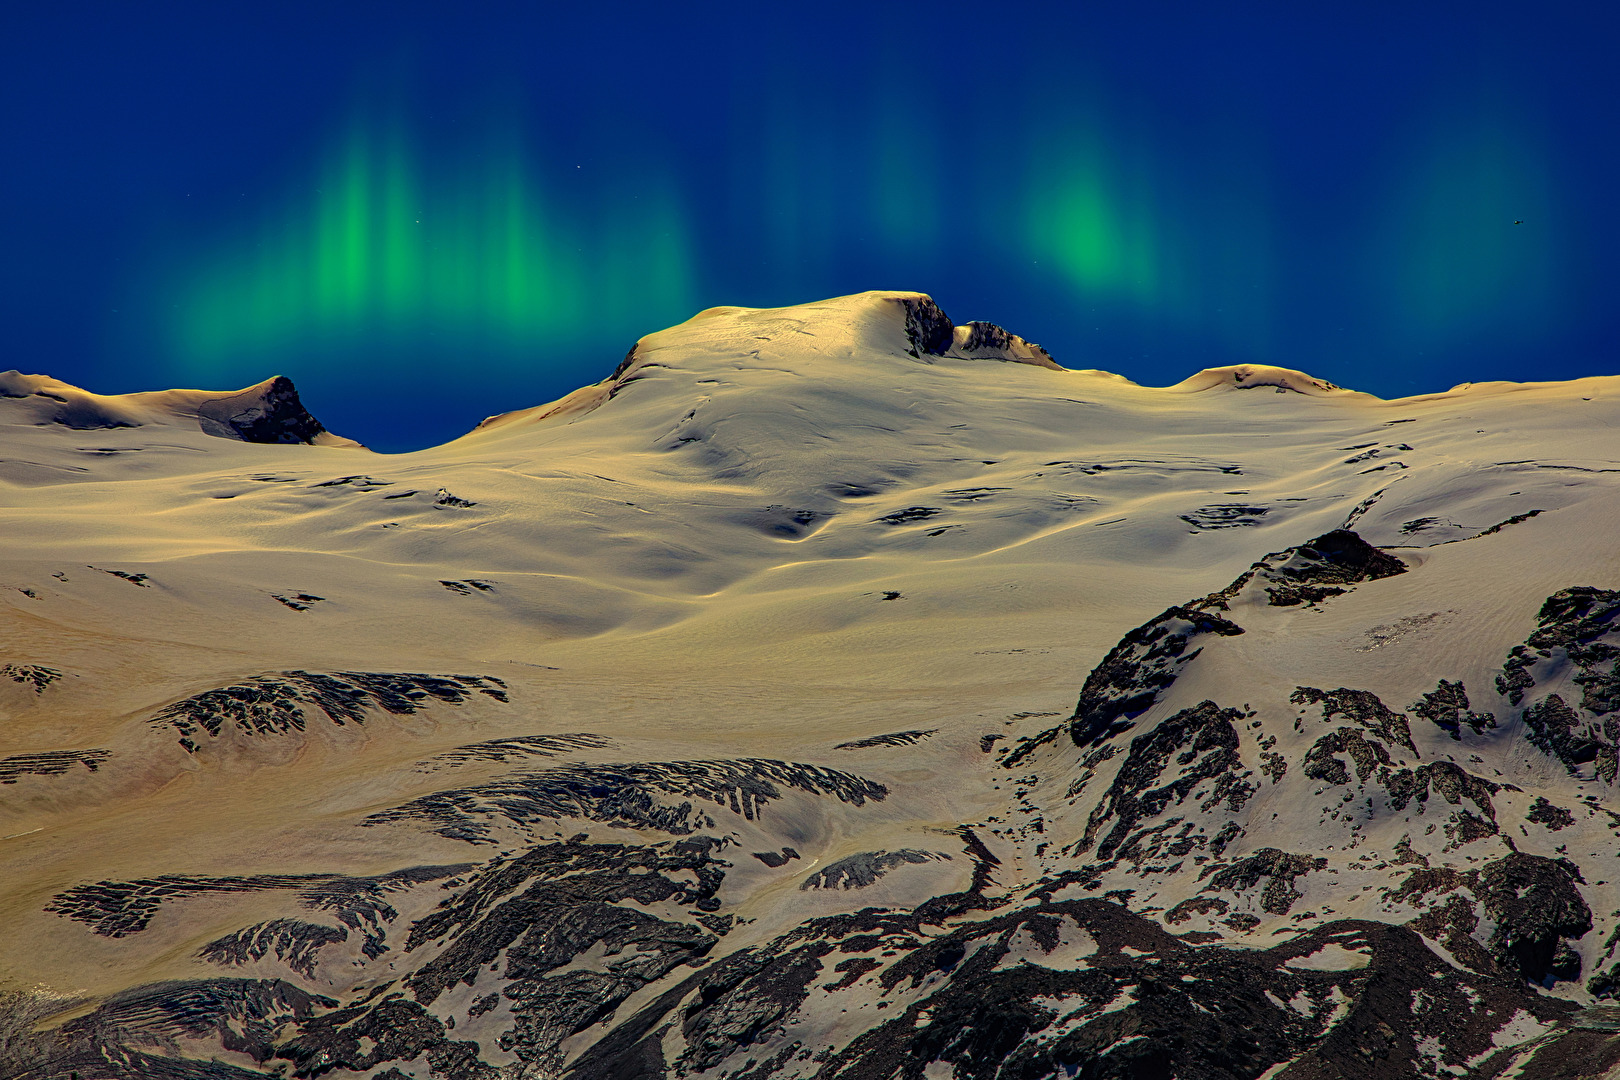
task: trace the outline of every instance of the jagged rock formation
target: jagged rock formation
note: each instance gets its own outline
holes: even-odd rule
[[[207,894],[287,890],[296,892],[303,908],[331,912],[341,923],[352,928],[378,927],[397,918],[398,913],[383,899],[387,894],[453,876],[470,868],[470,864],[411,868],[373,878],[353,878],[336,875],[260,875],[220,878],[170,876],[126,882],[105,881],[92,885],[77,886],[56,896],[45,910],[91,925],[96,933],[110,938],[142,932],[164,902]]]
[[[325,427],[305,409],[291,380],[280,375],[235,394],[211,398],[199,404],[197,410],[198,421],[204,433],[255,443],[311,443],[327,431]]]
[[[853,740],[837,744],[834,749],[852,750],[886,746],[903,746],[910,745],[938,733],[936,729],[920,729],[873,736],[857,740]]]
[[[76,431],[97,431],[189,422],[206,435],[249,443],[358,445],[333,435],[304,407],[292,380],[278,375],[253,386],[234,392],[172,391],[133,394],[114,397],[94,394],[41,375],[26,375],[14,370],[0,373],[0,399],[10,399],[11,410],[26,415],[30,424],[49,424]]]
[[[475,692],[500,701],[508,700],[501,679],[465,675],[435,676],[431,675],[354,672],[315,673],[290,670],[275,676],[257,676],[245,682],[202,692],[165,707],[149,721],[154,726],[168,726],[181,733],[180,743],[189,751],[196,751],[200,737],[218,738],[227,728],[249,735],[270,735],[304,730],[309,706],[317,709],[336,725],[365,722],[367,710],[376,709],[396,715],[414,714],[429,699],[459,705]]]
[[[933,860],[949,860],[951,856],[941,852],[902,849],[894,852],[879,851],[858,853],[832,863],[806,877],[799,889],[863,888],[874,883],[894,868],[907,864],[921,864]]]
[[[59,775],[79,764],[93,773],[111,756],[111,751],[100,749],[91,749],[80,751],[55,751],[32,754],[13,755],[0,759],[0,784],[13,784],[23,775]]]
[[[0,668],[0,677],[10,678],[13,682],[31,685],[37,694],[42,694],[49,685],[62,679],[62,671],[41,665],[23,664],[7,664]]]
[[[1601,719],[1620,709],[1620,675],[1616,671],[1616,660],[1620,658],[1620,592],[1581,586],[1565,589],[1548,598],[1537,615],[1537,628],[1522,645],[1514,646],[1495,681],[1498,690],[1512,706],[1523,706],[1519,716],[1532,733],[1529,740],[1543,751],[1557,758],[1575,775],[1584,767],[1611,784],[1616,780],[1620,718]]]
[[[846,772],[778,760],[742,759],[731,761],[683,761],[616,764],[576,764],[534,773],[521,773],[480,787],[443,791],[373,815],[365,823],[379,825],[414,820],[428,822],[442,835],[471,842],[492,842],[491,832],[502,824],[526,827],[538,822],[577,818],[624,827],[652,829],[675,835],[688,835],[701,828],[715,828],[714,818],[686,800],[674,806],[654,799],[651,792],[698,799],[753,821],[767,804],[783,797],[783,787],[831,797],[858,807],[888,795],[886,787]]]

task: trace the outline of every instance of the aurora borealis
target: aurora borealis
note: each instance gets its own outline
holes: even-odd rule
[[[480,353],[497,373],[538,349],[589,342],[589,329],[597,320],[632,321],[644,310],[684,312],[690,305],[691,256],[684,236],[685,220],[667,202],[634,202],[588,225],[557,212],[519,150],[509,142],[479,154],[476,165],[435,169],[400,120],[351,122],[340,144],[318,167],[319,182],[309,194],[182,267],[168,286],[179,299],[171,332],[176,357],[201,376],[239,355],[262,355],[270,363],[286,349],[408,351],[424,337],[441,335]]]
[[[454,17],[420,5],[286,6],[255,16],[192,4],[54,6],[8,14],[0,48],[8,168],[0,176],[5,311],[14,365],[111,393],[181,384],[231,388],[285,372],[332,428],[387,450],[453,438],[487,413],[535,404],[605,375],[635,338],[714,304],[777,305],[878,287],[928,290],[956,319],[990,318],[1046,345],[1065,366],[1103,368],[1161,386],[1207,365],[1277,363],[1389,397],[1437,390],[1465,380],[1563,378],[1614,371],[1620,333],[1611,298],[1620,282],[1620,211],[1613,200],[1620,16],[1595,4],[1367,6],[1333,15],[1265,6],[1133,5],[936,6],[824,5],[777,13],[719,4],[699,14],[614,3],[566,12],[499,4]]]

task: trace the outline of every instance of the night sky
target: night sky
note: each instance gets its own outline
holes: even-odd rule
[[[958,322],[986,318],[1047,346],[1059,362],[1165,386],[1205,366],[1272,362],[1391,398],[1489,379],[1557,379],[1620,372],[1620,5],[1602,2],[890,4],[277,4],[35,2],[0,13],[0,363],[109,393],[182,386],[231,389],[286,373],[328,427],[385,451],[427,446],[461,434],[487,414],[538,404],[607,375],[635,339],[715,304],[779,306],[874,288],[925,290]]]

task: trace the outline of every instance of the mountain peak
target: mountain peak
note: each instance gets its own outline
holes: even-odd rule
[[[794,363],[837,363],[856,357],[907,359],[931,363],[943,359],[1010,362],[1064,371],[1044,348],[989,322],[953,323],[930,295],[918,292],[877,290],[773,309],[722,305],[704,309],[682,323],[640,338],[608,377],[550,403],[487,417],[476,430],[483,433],[515,423],[579,417],[599,407],[645,375],[645,368],[686,366],[698,356],[739,369],[763,363],[762,349],[777,354],[777,363],[787,353]]]
[[[199,425],[206,434],[256,443],[314,443],[323,435],[330,435],[324,425],[305,408],[291,379],[277,375],[258,384],[233,393],[218,395],[198,402],[196,412]]]
[[[855,343],[881,353],[902,354],[915,358],[938,357],[1011,361],[1062,370],[1044,348],[989,322],[954,323],[931,296],[922,292],[874,290],[820,301],[777,308],[713,307],[700,312],[686,322],[642,338],[633,354],[655,346],[698,343],[693,339],[728,340],[736,330],[757,334],[761,325],[816,324],[816,337],[827,337],[829,346]],[[615,378],[630,373],[632,356],[614,374]],[[828,351],[814,343],[804,343],[810,352]]]
[[[1189,393],[1220,389],[1235,390],[1250,390],[1265,387],[1273,388],[1278,393],[1296,393],[1315,397],[1360,394],[1298,370],[1260,364],[1242,364],[1204,369],[1166,390]]]
[[[96,394],[50,377],[13,370],[0,373],[0,401],[7,401],[11,414],[32,425],[57,425],[75,430],[88,430],[195,423],[203,433],[216,437],[254,443],[293,443],[356,447],[360,444],[330,433],[303,405],[291,379],[278,375],[237,391],[207,391],[182,389],[114,395]]]

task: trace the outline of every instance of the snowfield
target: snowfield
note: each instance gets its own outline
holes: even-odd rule
[[[639,341],[610,378],[423,452],[381,456],[325,430],[283,378],[238,391],[99,396],[36,374],[0,373],[0,1078],[31,1078],[718,1078],[1601,1077],[1620,1064],[1620,802],[1614,797],[1620,753],[1620,376],[1541,384],[1485,383],[1393,402],[1259,364],[1207,370],[1164,389],[1060,365],[1041,348],[989,323],[954,324],[924,294],[875,292],[782,309],[716,308]]]

